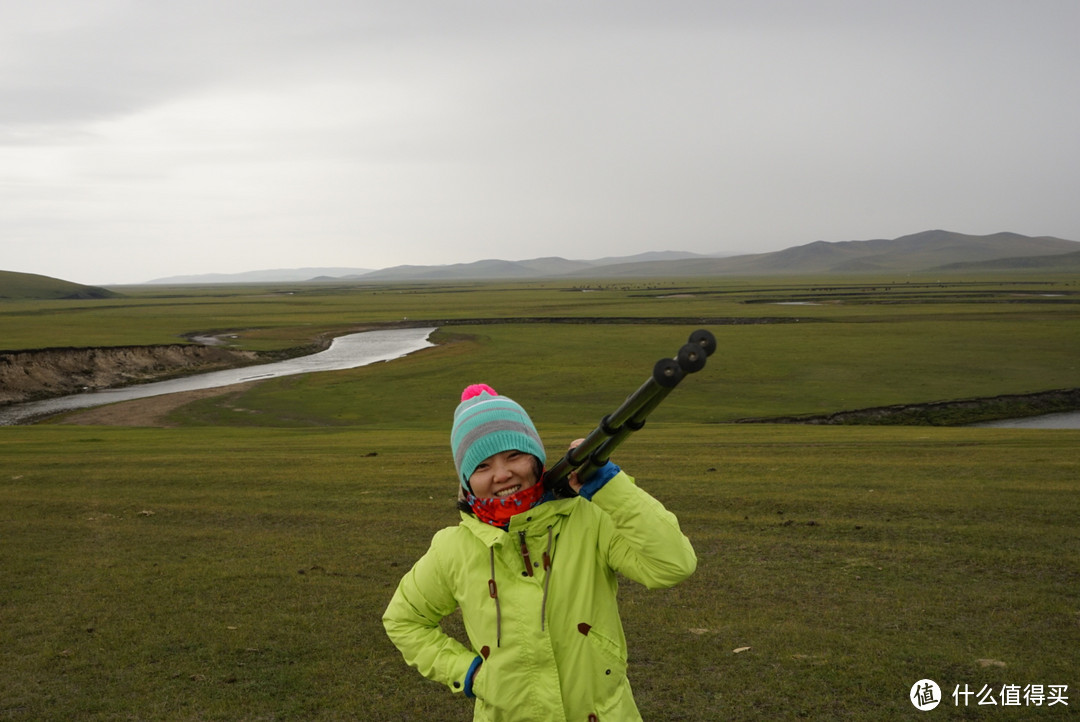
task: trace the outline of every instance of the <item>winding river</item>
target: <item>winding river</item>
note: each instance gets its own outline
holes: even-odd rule
[[[978,427],[1015,428],[1062,429],[1080,429],[1080,412],[1061,412],[1025,418],[1013,419],[979,423],[972,425]]]
[[[215,388],[264,379],[298,374],[349,369],[398,358],[433,345],[428,339],[434,328],[409,328],[370,331],[352,334],[335,338],[328,349],[318,353],[267,364],[211,372],[163,381],[97,391],[14,405],[0,409],[0,426],[9,426],[57,413],[148,397],[202,389]]]
[[[0,426],[11,426],[58,413],[160,395],[227,386],[257,380],[298,374],[349,369],[398,358],[433,345],[428,339],[435,328],[410,328],[368,331],[335,338],[328,349],[315,354],[267,364],[211,372],[163,381],[97,391],[14,405],[0,409]],[[1080,412],[1068,412],[1029,418],[980,423],[973,426],[990,427],[1065,429],[1080,429]]]

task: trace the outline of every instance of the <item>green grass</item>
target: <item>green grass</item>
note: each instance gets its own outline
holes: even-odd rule
[[[1022,323],[911,321],[895,323],[838,323],[713,326],[719,347],[702,372],[687,378],[655,415],[657,419],[722,422],[746,418],[829,413],[841,410],[1080,387],[1080,318],[1054,321],[1029,320]],[[439,339],[458,340],[393,363],[346,371],[271,380],[239,394],[207,400],[178,409],[172,420],[184,424],[294,426],[346,425],[369,428],[430,427],[431,418],[450,418],[457,392],[467,383],[484,382],[516,398],[550,419],[591,425],[646,379],[656,359],[673,355],[696,327],[664,325],[501,324],[497,325],[450,327]]]
[[[430,283],[367,285],[262,285],[187,287],[122,287],[124,298],[75,301],[0,301],[0,342],[5,350],[67,346],[111,346],[177,342],[183,335],[198,332],[237,331],[237,345],[255,350],[278,350],[307,345],[321,334],[365,324],[424,319],[459,321],[477,318],[690,319],[818,321],[851,323],[950,320],[990,321],[1016,325],[1039,319],[1076,319],[1080,312],[1080,279],[1075,275],[1044,275],[1009,278],[951,276],[950,282],[932,283],[915,279],[834,278],[776,279],[655,279],[622,283],[579,281],[510,283]],[[816,305],[780,305],[808,301]]]
[[[457,394],[466,383],[487,382],[528,406],[555,457],[564,443],[588,431],[701,325],[715,332],[720,347],[702,372],[687,379],[615,457],[679,516],[701,559],[697,574],[674,589],[652,592],[626,582],[620,591],[637,699],[647,720],[921,719],[906,694],[919,678],[938,680],[947,697],[933,718],[1058,719],[1080,710],[1080,432],[919,427],[815,427],[725,424],[732,420],[1080,387],[1080,317],[1075,276],[901,284],[888,281],[739,279],[594,284],[590,294],[571,284],[421,284],[368,287],[127,288],[123,300],[0,303],[4,348],[167,343],[190,331],[237,330],[239,346],[270,351],[306,346],[321,334],[407,318],[453,321],[437,334],[443,344],[389,364],[281,379],[174,411],[175,430],[40,425],[0,428],[0,720],[467,720],[472,706],[406,667],[383,633],[379,618],[398,580],[440,527],[456,522],[447,433]],[[963,685],[1069,684],[1070,706],[1030,709],[955,708],[949,694]]]
[[[83,285],[59,279],[41,275],[0,270],[0,300],[20,299],[100,299],[116,296],[115,292],[97,287]]]
[[[2,562],[0,720],[470,719],[469,705],[406,667],[382,633],[379,617],[399,577],[422,552],[435,529],[454,522],[452,468],[443,431],[338,429],[134,429],[31,427],[0,432]],[[619,593],[630,644],[632,681],[646,720],[918,718],[906,694],[914,681],[929,676],[950,692],[956,684],[1068,684],[1073,695],[1069,709],[1039,710],[1039,719],[1073,714],[1080,667],[1080,456],[1077,432],[953,429],[741,427],[667,423],[643,431],[620,450],[619,461],[678,515],[701,560],[695,576],[675,589],[653,592],[626,582]],[[581,430],[538,419],[553,449]],[[950,700],[934,713],[938,718],[964,718],[982,710],[956,710]]]

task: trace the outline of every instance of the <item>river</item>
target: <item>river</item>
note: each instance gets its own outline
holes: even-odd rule
[[[170,380],[97,391],[0,408],[0,426],[10,426],[58,413],[153,396],[233,385],[250,381],[306,373],[349,369],[397,358],[433,345],[428,338],[435,328],[411,328],[368,331],[335,338],[328,349],[318,353],[272,363],[205,373]],[[1080,429],[1080,412],[1066,412],[1027,418],[986,422],[973,425],[980,427],[1062,429]]]
[[[162,381],[72,395],[0,408],[0,426],[9,426],[57,413],[148,397],[194,390],[222,387],[251,381],[298,374],[349,369],[398,358],[433,345],[428,338],[435,328],[410,328],[368,331],[335,338],[327,349],[318,353],[277,362],[211,372]]]
[[[1060,429],[1080,429],[1080,412],[1061,412],[1025,418],[1013,419],[979,423],[972,425],[978,427],[1015,428]]]

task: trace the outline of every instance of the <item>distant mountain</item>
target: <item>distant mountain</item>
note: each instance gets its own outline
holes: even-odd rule
[[[585,271],[613,264],[681,259],[699,259],[711,257],[687,252],[664,251],[645,253],[623,257],[611,257],[593,261],[548,257],[519,261],[488,259],[474,262],[432,266],[404,265],[378,270],[339,268],[310,268],[270,270],[231,274],[207,274],[161,278],[146,282],[150,284],[173,284],[178,285],[228,283],[298,282],[374,281],[514,279],[560,277],[579,271]]]
[[[262,283],[285,282],[301,282],[320,277],[331,277],[354,276],[370,273],[372,269],[332,267],[322,268],[273,269],[235,273],[216,273],[174,276],[155,279],[146,282],[147,284],[192,285],[230,283]]]
[[[479,278],[517,279],[544,275],[527,267],[524,263],[491,259],[471,263],[431,266],[402,265],[376,271],[360,276],[358,280],[437,280]]]
[[[587,260],[570,260],[554,256],[514,262],[496,259],[445,265],[404,265],[373,271],[358,269],[300,269],[252,272],[245,274],[212,274],[159,279],[150,283],[222,283],[300,281],[339,282],[506,279],[511,280],[550,278],[628,278],[745,275],[885,273],[912,273],[988,269],[1024,269],[1074,267],[1070,255],[1080,251],[1080,242],[1045,236],[1031,237],[1007,232],[978,236],[936,229],[897,238],[835,242],[818,241],[774,252],[723,257],[671,251]]]
[[[774,252],[723,257],[677,252],[652,253],[587,261],[567,261],[563,259],[540,259],[517,262],[492,260],[447,266],[401,266],[360,276],[356,280],[438,280],[485,278],[516,279],[534,277],[585,278],[629,278],[728,275],[833,274],[876,272],[901,273],[933,272],[954,269],[953,264],[1003,263],[1002,259],[1051,258],[1080,251],[1080,242],[1050,237],[1030,237],[1014,233],[1002,233],[978,236],[939,230],[932,230],[893,239],[835,242],[818,241]],[[1033,261],[1023,265],[997,265],[996,268],[1034,268]],[[542,270],[538,267],[541,262],[548,264]]]
[[[686,252],[666,251],[662,252],[650,252],[624,257],[610,257],[594,260],[569,260],[559,257],[549,257],[520,261],[485,260],[469,263],[435,266],[398,266],[362,275],[356,280],[467,280],[490,279],[556,278],[577,275],[598,277],[608,275],[608,269],[616,266],[655,262],[661,263],[677,260],[708,259],[713,257]]]
[[[983,264],[1011,258],[1051,258],[1080,251],[1080,242],[1050,237],[1029,237],[1013,233],[1001,233],[984,236],[974,236],[939,230],[933,230],[894,239],[836,242],[819,241],[774,252],[730,257],[617,265],[602,267],[602,276],[613,277],[811,274],[844,274],[866,272],[911,273],[961,270],[954,264]],[[576,273],[573,275],[601,275],[595,271],[589,274]],[[996,266],[1001,268],[1033,266]]]
[[[72,299],[95,299],[119,297],[120,294],[103,288],[79,284],[43,275],[4,271],[0,271],[0,299],[41,300]]]
[[[719,254],[703,255],[694,253],[678,251],[656,251],[652,252],[646,252],[630,256],[606,257],[587,262],[595,266],[606,266],[637,263],[688,260],[693,260],[705,258],[716,258],[729,256],[732,254]]]
[[[404,280],[426,280],[501,279],[516,279],[558,276],[583,268],[592,268],[592,264],[558,258],[545,258],[519,262],[490,259],[474,262],[435,266],[421,266],[403,265],[372,272],[356,278],[363,281]]]

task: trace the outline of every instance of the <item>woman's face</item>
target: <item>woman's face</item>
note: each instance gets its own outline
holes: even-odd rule
[[[507,496],[535,485],[539,481],[537,459],[531,455],[520,451],[511,450],[498,453],[486,459],[478,465],[469,478],[470,489],[477,498],[486,498]]]

